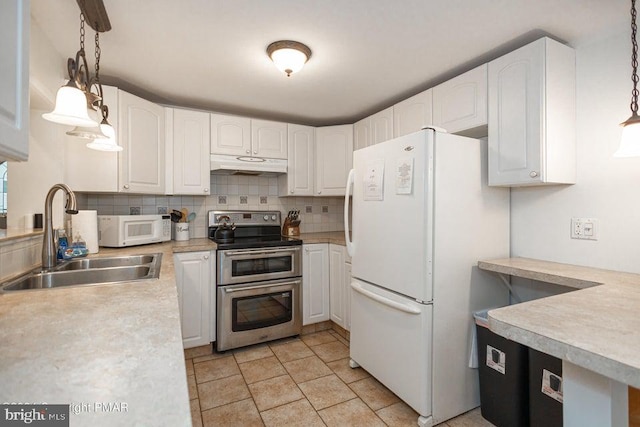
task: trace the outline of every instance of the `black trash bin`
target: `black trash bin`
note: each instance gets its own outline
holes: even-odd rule
[[[529,348],[529,395],[530,427],[562,427],[563,423],[562,398],[562,360],[557,358]]]
[[[528,347],[502,337],[490,331],[488,327],[487,310],[474,313],[477,335],[479,376],[480,384],[481,413],[484,418],[498,427],[525,427],[529,425]]]

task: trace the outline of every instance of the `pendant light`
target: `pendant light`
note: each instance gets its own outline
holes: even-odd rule
[[[267,53],[278,69],[286,73],[288,77],[293,73],[300,71],[311,56],[311,49],[300,42],[288,40],[282,40],[271,43],[267,48]]]
[[[80,15],[81,22],[80,29],[80,49],[76,54],[75,60],[68,57],[67,65],[69,80],[66,85],[62,86],[58,91],[56,97],[56,103],[53,111],[42,115],[43,118],[49,121],[66,125],[86,127],[97,127],[98,123],[91,119],[87,112],[87,107],[88,101],[85,93],[86,89],[84,83],[87,79],[88,69],[84,48],[84,16],[82,12]]]
[[[621,124],[623,126],[623,130],[619,149],[614,153],[614,157],[640,157],[640,117],[638,114],[638,95],[639,97],[638,84],[639,80],[638,73],[638,46],[636,38],[637,31],[636,20],[637,14],[635,4],[635,0],[631,0],[631,30],[632,52],[632,68],[633,72],[632,76],[633,86],[631,102],[631,117]]]

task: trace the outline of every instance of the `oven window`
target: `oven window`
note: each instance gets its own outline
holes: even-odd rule
[[[232,277],[236,277],[274,273],[287,272],[292,271],[293,256],[289,255],[283,256],[259,258],[232,260],[231,265]]]
[[[292,318],[293,313],[292,306],[292,290],[288,291],[252,296],[233,298],[232,303],[232,331],[237,332],[263,328],[289,322]]]

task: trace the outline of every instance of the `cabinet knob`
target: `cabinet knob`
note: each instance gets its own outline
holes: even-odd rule
[[[321,194],[321,191],[318,191],[317,194]]]
[[[131,187],[127,184],[125,184],[124,186],[123,184],[123,189],[128,189]]]
[[[206,187],[203,191],[206,193],[210,192],[209,191],[208,187],[207,189]]]
[[[309,248],[305,248],[305,252],[309,253],[307,252],[309,252]]]
[[[290,193],[293,194],[294,192],[293,188],[292,190],[291,188]]]
[[[256,150],[253,151],[254,154],[258,154],[258,151]]]
[[[538,172],[534,171],[531,171],[529,175],[530,175],[531,178],[536,178],[538,176]]]
[[[209,255],[204,255],[203,258],[204,260],[208,260],[209,259]]]
[[[250,154],[252,152],[250,150],[246,150],[246,154]]]

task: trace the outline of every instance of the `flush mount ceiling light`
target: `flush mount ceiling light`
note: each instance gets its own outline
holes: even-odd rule
[[[621,124],[623,126],[623,130],[619,149],[614,153],[614,157],[636,157],[640,156],[640,117],[638,114],[638,95],[639,97],[638,84],[639,80],[638,73],[638,46],[636,38],[637,31],[636,20],[637,14],[635,4],[635,0],[631,0],[631,30],[632,52],[632,75],[633,87],[630,107],[632,113],[631,117]]]
[[[286,40],[282,40],[271,43],[267,48],[267,53],[278,69],[284,72],[289,76],[293,73],[300,71],[311,56],[311,50],[308,46],[296,41]]]

